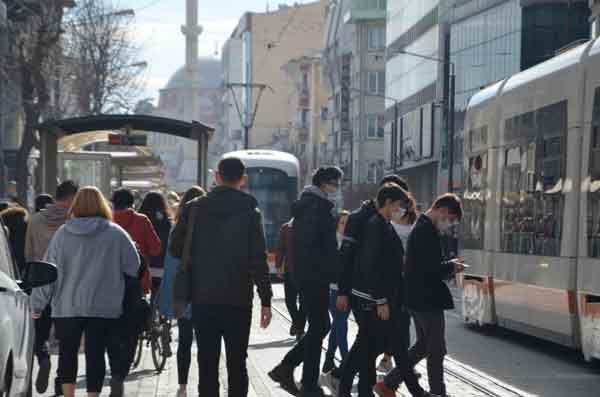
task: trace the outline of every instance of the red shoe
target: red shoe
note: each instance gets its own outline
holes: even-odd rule
[[[373,390],[378,396],[383,397],[396,397],[396,392],[385,385],[383,381],[379,381],[374,387]]]

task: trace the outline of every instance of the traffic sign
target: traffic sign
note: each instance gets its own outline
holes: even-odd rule
[[[109,133],[108,141],[109,145],[134,146],[147,146],[147,135],[138,134],[138,135],[111,134],[110,134]]]

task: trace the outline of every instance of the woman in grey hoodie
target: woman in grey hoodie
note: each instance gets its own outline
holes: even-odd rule
[[[77,357],[82,334],[85,334],[86,374],[88,396],[99,396],[105,377],[105,354],[108,338],[122,313],[125,282],[124,273],[136,278],[140,262],[136,248],[129,236],[122,228],[112,222],[112,212],[101,192],[96,187],[85,187],[78,192],[70,210],[70,219],[56,233],[52,239],[45,258],[49,262],[56,264],[58,269],[58,278],[56,282],[46,287],[34,289],[32,296],[34,319],[38,316],[51,300],[51,309],[59,341],[59,366],[62,370],[63,393],[65,397],[74,397],[77,372]]]

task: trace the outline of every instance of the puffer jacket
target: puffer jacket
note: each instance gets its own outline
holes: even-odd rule
[[[314,186],[309,186],[302,193],[300,199],[295,202],[292,208],[292,212],[294,219],[294,231],[293,235],[294,247],[294,264],[295,270],[293,276],[294,281],[301,290],[312,290],[322,288],[327,291],[331,282],[334,282],[338,273],[338,259],[336,222],[333,212],[334,205],[320,189]]]

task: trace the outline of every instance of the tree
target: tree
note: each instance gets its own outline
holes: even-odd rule
[[[132,111],[142,91],[143,85],[140,75],[146,64],[138,59],[140,48],[132,41],[130,28],[134,14],[132,10],[118,10],[110,1],[82,0],[65,16],[65,56],[69,63],[64,70],[71,78],[77,105],[75,110],[78,115],[87,115],[105,113],[119,113]]]
[[[8,61],[2,66],[3,72],[19,81],[20,100],[24,118],[23,132],[20,147],[17,152],[16,167],[17,196],[21,203],[27,203],[27,191],[29,184],[28,159],[32,149],[39,144],[39,139],[36,133],[36,125],[49,113],[51,106],[51,89],[48,76],[52,76],[55,65],[52,61],[53,57],[59,49],[59,43],[62,32],[61,26],[63,15],[64,0],[46,0],[32,5],[27,5],[33,3],[24,3],[19,9],[20,15],[9,23],[9,46],[10,56]]]

